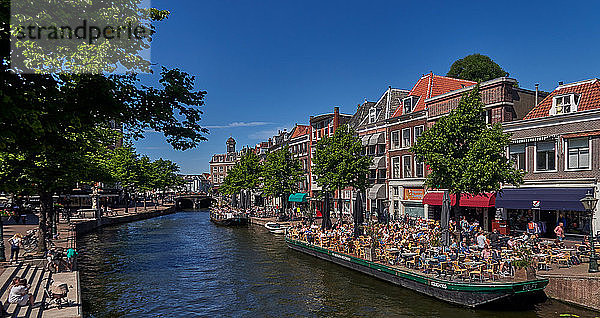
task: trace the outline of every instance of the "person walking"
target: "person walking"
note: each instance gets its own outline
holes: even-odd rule
[[[11,237],[8,241],[11,246],[11,253],[9,261],[10,264],[12,264],[14,260],[14,262],[17,263],[20,250],[20,248],[23,244],[22,235],[19,233],[17,233]]]
[[[559,222],[559,223],[554,230],[555,235],[556,233],[557,240],[561,242],[563,241],[565,236],[564,231],[564,226],[563,222]]]

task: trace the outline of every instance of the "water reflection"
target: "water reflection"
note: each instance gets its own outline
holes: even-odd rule
[[[374,317],[499,317],[503,318],[522,317],[558,317],[564,313],[574,313],[584,317],[594,317],[593,313],[581,310],[553,301],[548,301],[527,312],[499,312],[467,309],[454,306],[415,293],[365,275],[286,248],[282,237],[271,234],[261,227],[234,228],[218,227],[210,223],[206,212],[184,212],[109,228],[86,236],[80,241],[84,311],[89,317],[120,316],[153,317],[159,316],[178,317],[201,316],[268,317],[306,316],[311,317],[351,316]]]

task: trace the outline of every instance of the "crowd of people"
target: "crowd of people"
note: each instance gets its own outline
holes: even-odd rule
[[[526,266],[548,271],[553,266],[572,266],[580,263],[582,258],[589,253],[590,244],[587,237],[573,249],[565,246],[560,223],[555,230],[558,238],[554,240],[542,240],[535,234],[524,233],[518,236],[501,235],[497,230],[490,233],[483,231],[478,222],[469,222],[463,217],[457,225],[455,221],[450,221],[448,228],[442,228],[439,221],[407,218],[385,224],[376,223],[362,226],[360,235],[356,235],[352,224],[336,223],[331,230],[322,230],[318,225],[298,224],[289,230],[289,235],[293,238],[341,252],[380,262],[407,267],[436,275],[448,275],[465,279],[497,279],[514,276],[515,267]],[[456,231],[458,225],[462,231]]]

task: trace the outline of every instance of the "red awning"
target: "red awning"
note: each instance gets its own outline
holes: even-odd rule
[[[496,197],[495,193],[487,193],[483,194],[474,196],[469,194],[465,194],[461,195],[461,199],[460,206],[465,207],[494,207]],[[441,206],[442,204],[443,192],[429,192],[425,194],[423,200],[423,204],[433,205],[437,205]],[[456,203],[456,197],[453,193],[450,195],[451,205],[453,207]]]
[[[495,193],[486,193],[482,194],[473,196],[468,194],[466,195],[461,195],[460,206],[467,207],[494,207],[495,205],[496,196]]]

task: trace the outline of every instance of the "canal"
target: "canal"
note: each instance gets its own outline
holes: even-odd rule
[[[282,236],[273,235],[260,226],[237,228],[218,227],[209,222],[208,212],[183,212],[108,228],[87,235],[79,241],[83,307],[86,317],[128,316],[133,317],[185,317],[198,316],[219,317],[280,317],[297,316],[320,317],[340,316],[393,317],[502,317],[560,317],[566,314],[576,314],[582,317],[594,317],[594,314],[550,300],[524,312],[474,310],[453,306],[330,263],[287,249]]]

